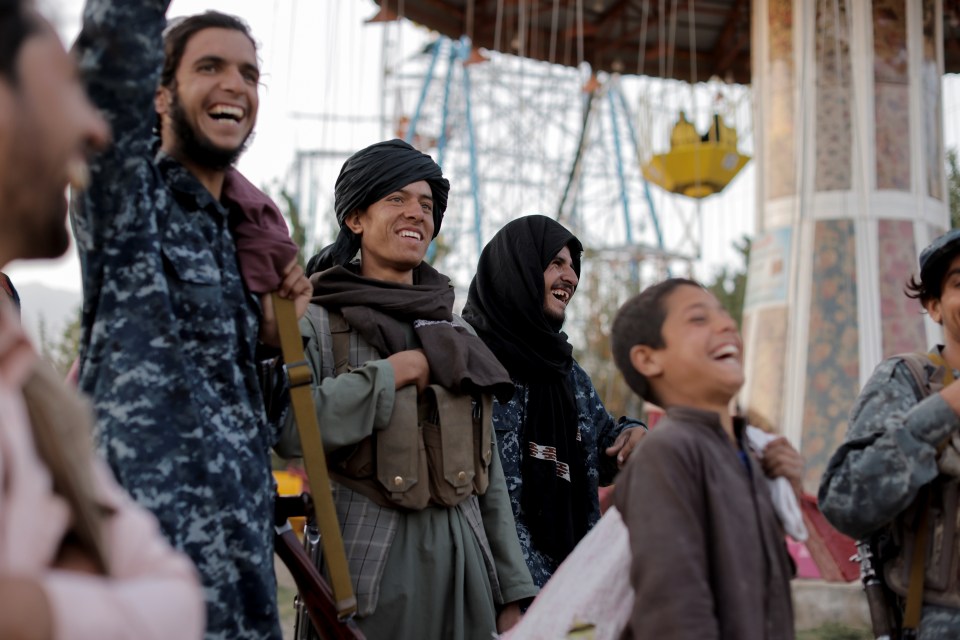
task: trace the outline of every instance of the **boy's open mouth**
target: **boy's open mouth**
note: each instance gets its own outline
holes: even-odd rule
[[[740,349],[735,345],[729,344],[721,347],[710,354],[712,358],[719,361],[735,361],[739,363],[740,353]]]

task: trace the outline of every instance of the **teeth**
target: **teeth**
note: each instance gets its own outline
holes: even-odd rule
[[[727,345],[717,350],[714,354],[714,357],[719,358],[729,356],[735,356],[739,355],[739,350],[736,346],[732,345]]]
[[[226,116],[239,121],[243,116],[243,112],[242,108],[225,105],[216,105],[208,112],[213,116]]]
[[[412,238],[417,240],[421,240],[422,236],[418,233],[412,231],[408,231],[404,230],[406,231],[401,231],[399,235],[402,237]]]
[[[66,172],[69,185],[76,190],[83,190],[89,185],[90,179],[90,173],[88,165],[86,161],[80,158],[74,158],[67,163]]]
[[[564,302],[568,301],[570,296],[568,292],[564,290],[560,289],[556,289],[551,292],[556,298]]]

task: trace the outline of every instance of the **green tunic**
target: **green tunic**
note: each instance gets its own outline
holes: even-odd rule
[[[522,556],[499,456],[495,450],[491,461],[489,490],[481,497],[472,497],[455,508],[430,507],[414,513],[383,508],[342,486],[335,487],[338,510],[360,609],[357,622],[368,638],[488,640],[496,629],[496,612],[501,605],[534,596],[537,592]],[[350,334],[350,371],[335,378],[328,315],[320,306],[312,305],[300,323],[302,335],[310,339],[306,349],[307,359],[319,383],[313,390],[326,453],[349,446],[386,427],[393,410],[395,392],[392,366],[378,356],[356,331]],[[277,448],[281,455],[296,456],[301,452],[291,416]],[[492,585],[484,548],[489,549],[497,583]],[[417,345],[411,326],[409,344]]]

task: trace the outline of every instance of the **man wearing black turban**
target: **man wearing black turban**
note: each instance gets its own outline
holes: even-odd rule
[[[578,239],[557,222],[544,216],[533,215],[516,219],[502,228],[483,249],[463,314],[509,372],[517,390],[509,402],[494,404],[494,424],[521,545],[535,583],[542,587],[559,564],[600,517],[598,486],[610,484],[617,470],[646,431],[641,422],[625,418],[615,421],[603,406],[590,379],[574,359],[567,335],[561,331],[566,309],[579,284],[582,245]]]
[[[518,542],[509,498],[491,426],[491,395],[505,402],[514,390],[508,374],[482,341],[453,312],[454,290],[448,279],[422,260],[443,219],[449,185],[434,160],[398,139],[369,146],[346,160],[336,184],[336,216],[341,226],[337,241],[312,259],[308,267],[315,295],[300,325],[315,382],[314,395],[359,609],[357,622],[368,638],[486,640],[496,631],[504,631],[519,618],[519,602],[536,594]],[[450,425],[466,425],[469,441],[449,448],[466,453],[467,468],[451,467],[443,449],[444,468],[438,470],[433,457],[414,467],[429,470],[430,502],[406,499],[429,482],[422,473],[410,480],[394,469],[425,446],[429,452],[428,431],[447,445]],[[433,482],[460,482],[477,472],[478,465],[488,470],[489,486],[473,484],[442,505],[434,496]],[[436,423],[440,394],[463,409],[461,420]],[[277,451],[290,457],[301,453],[289,420]],[[485,460],[475,463],[474,452]]]
[[[448,198],[449,183],[443,176],[439,166],[429,156],[418,151],[402,140],[394,139],[374,144],[356,153],[345,162],[337,179],[335,189],[335,211],[340,230],[335,243],[325,248],[313,259],[308,267],[308,274],[334,266],[346,264],[355,256],[360,247],[360,237],[346,225],[348,215],[365,209],[387,195],[415,181],[425,181],[430,188],[432,197],[433,239],[439,233]]]

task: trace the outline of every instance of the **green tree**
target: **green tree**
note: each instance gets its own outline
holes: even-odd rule
[[[738,328],[742,328],[742,317],[746,291],[747,267],[749,260],[751,245],[751,239],[745,235],[740,240],[732,243],[742,258],[742,264],[732,269],[724,266],[715,275],[713,281],[706,286],[715,296],[736,321]]]
[[[946,174],[951,228],[956,228],[960,227],[960,163],[958,163],[958,150],[955,148],[947,150],[946,159]]]
[[[81,334],[81,309],[78,304],[69,323],[65,326],[60,335],[54,338],[50,336],[45,320],[41,316],[38,327],[41,353],[61,375],[66,376],[79,353]]]

